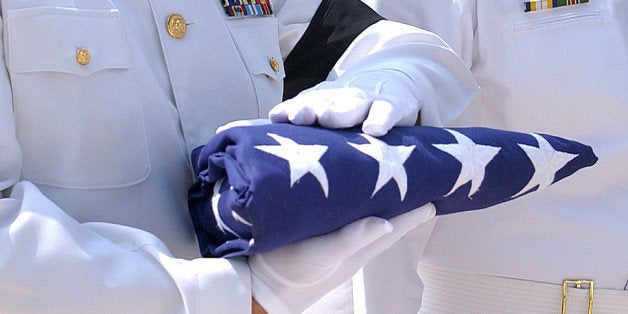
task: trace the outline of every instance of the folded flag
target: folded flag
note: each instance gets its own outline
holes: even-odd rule
[[[577,142],[549,135],[513,132],[486,128],[395,127],[384,137],[376,138],[360,133],[359,129],[335,130],[287,124],[270,124],[258,126],[235,127],[219,133],[205,145],[195,149],[191,155],[197,181],[189,189],[189,209],[203,256],[219,256],[228,257],[267,252],[281,246],[307,238],[328,233],[369,215],[388,219],[432,202],[440,215],[485,208],[546,187],[574,173],[579,169],[596,164],[597,158],[590,147]]]

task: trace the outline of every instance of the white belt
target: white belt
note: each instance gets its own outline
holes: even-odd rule
[[[424,284],[424,288],[420,313],[546,313],[559,314],[563,309],[563,302],[565,302],[566,313],[588,313],[590,301],[593,314],[610,313],[615,314],[628,313],[628,291],[596,288],[591,284],[591,291],[588,283],[582,285],[578,282],[566,282],[562,285],[556,284],[501,277],[451,272],[420,265],[418,271]]]

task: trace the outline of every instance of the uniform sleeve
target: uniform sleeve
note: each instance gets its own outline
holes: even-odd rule
[[[284,80],[284,100],[292,98],[300,92],[311,87],[324,80],[335,63],[356,37],[369,26],[383,19],[380,15],[358,0],[322,0],[315,10],[310,9],[310,13],[315,11],[314,16],[301,13],[296,14],[300,18],[289,18],[287,12],[302,12],[289,7],[293,3],[290,2],[279,16],[280,24],[284,26],[283,30],[291,28],[291,32],[281,31],[280,36],[281,46],[283,50],[289,49],[289,53],[286,54],[284,64],[286,76]],[[308,23],[292,23],[306,19]],[[294,31],[300,27],[305,28],[301,31]]]
[[[469,69],[478,62],[478,57],[476,37],[477,23],[477,13],[476,0],[443,1],[428,1],[398,0],[397,5],[391,6],[384,0],[363,0],[368,6],[387,19],[414,26],[432,32],[442,38],[462,60]],[[480,93],[476,93],[463,113],[450,123],[450,125],[465,126],[482,124],[483,110],[480,100]]]
[[[79,223],[71,218],[39,192],[32,183],[20,182],[14,186],[10,197],[0,200],[0,312],[92,313],[105,311],[116,313],[198,313],[213,309],[225,313],[246,313],[251,311],[250,277],[249,270],[245,260],[205,259],[185,260],[173,258],[161,241],[149,233],[125,226],[103,223]]]
[[[315,15],[310,15],[311,23],[303,30],[305,19],[309,16],[301,12],[298,19],[290,18],[288,12],[297,11],[290,6],[290,1],[286,1],[277,15],[280,23],[280,41],[283,40],[282,49],[291,49],[289,54],[284,51],[286,73],[285,86],[287,98],[324,80],[337,80],[344,76],[342,81],[355,82],[357,78],[366,76],[377,77],[377,72],[382,72],[381,77],[397,77],[400,87],[410,82],[413,94],[419,95],[422,124],[439,126],[449,123],[463,111],[479,88],[468,68],[452,48],[434,33],[396,22],[384,20],[363,3],[357,0],[346,2],[329,0],[322,2]],[[318,66],[311,67],[319,70],[330,60],[324,59],[335,55],[331,52],[319,53],[321,60],[316,59],[316,53],[312,58],[311,51],[316,47],[325,46],[329,43],[336,43],[342,34],[342,41],[348,44],[324,75],[316,80],[311,80],[306,84],[296,84],[298,88],[291,88],[291,68],[295,69],[294,77],[299,78],[310,75],[308,68],[301,65],[307,62]],[[351,29],[351,25],[360,25],[358,34],[347,34],[347,29]],[[317,27],[331,30],[325,32],[319,31]],[[344,14],[337,10],[348,10]],[[295,30],[300,24],[300,32]],[[351,83],[353,87],[361,87]],[[295,43],[297,36],[300,40]],[[372,88],[368,85],[365,90]],[[329,51],[339,50],[335,48]]]
[[[149,233],[125,226],[101,223],[80,224],[49,200],[32,183],[20,182],[21,156],[15,132],[11,88],[5,63],[0,61],[0,190],[5,190],[5,198],[0,198],[0,290],[0,313],[103,313],[167,313],[206,312],[209,308],[224,313],[251,313],[250,273],[244,260],[207,259],[185,260],[173,258],[162,242]],[[4,50],[0,39],[0,56]],[[9,187],[13,191],[8,195]]]
[[[456,53],[438,36],[431,32],[396,22],[386,20],[382,20],[365,29],[351,44],[334,66],[327,79],[332,80],[341,79],[345,81],[352,80],[342,77],[359,78],[364,72],[377,78],[377,72],[398,74],[400,84],[404,81],[409,81],[419,99],[419,107],[421,114],[421,124],[436,126],[447,125],[463,112],[479,88],[472,74]]]
[[[363,0],[363,2],[387,19],[418,27],[434,33],[441,37],[460,57],[469,68],[473,65],[473,55],[474,35],[477,24],[475,0],[448,1],[444,2],[440,1],[430,1],[400,0],[396,1],[396,5],[390,5],[388,1],[384,0]]]
[[[13,114],[12,95],[7,70],[4,62],[0,62],[0,191],[1,191],[13,185],[19,180],[21,169],[21,158],[20,149],[16,138]],[[0,49],[0,55],[4,61],[4,49]],[[2,32],[2,19],[0,16],[0,35]],[[0,43],[0,48],[2,47],[2,43]]]

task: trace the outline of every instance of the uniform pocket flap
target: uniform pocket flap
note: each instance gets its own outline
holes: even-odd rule
[[[122,28],[118,18],[118,10],[90,10],[67,8],[39,7],[7,11],[6,15],[7,25],[7,41],[8,45],[7,54],[9,70],[18,73],[41,72],[60,72],[86,76],[104,69],[122,69],[129,68],[131,64],[128,49]],[[83,59],[77,57],[78,49],[88,53],[89,61],[83,54]]]
[[[256,75],[265,75],[275,80],[280,81],[285,77],[284,66],[278,46],[278,35],[277,22],[274,17],[249,17],[227,21],[228,25],[240,51],[247,53],[242,55],[249,73]]]

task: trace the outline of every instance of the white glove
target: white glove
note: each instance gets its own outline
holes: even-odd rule
[[[300,312],[325,294],[350,278],[356,271],[370,260],[387,249],[408,232],[435,216],[435,208],[431,203],[388,220],[375,217],[366,217],[329,234],[300,241],[277,249],[268,253],[251,256],[249,260],[252,276],[252,293],[256,300],[267,310],[272,313],[285,313]]]
[[[334,129],[352,127],[362,123],[362,132],[374,136],[380,136],[385,134],[394,126],[410,126],[415,125],[420,107],[419,95],[416,86],[408,76],[399,71],[388,69],[377,69],[348,73],[333,81],[325,81],[274,107],[269,114],[270,120],[274,122],[288,122],[300,125],[311,125],[317,123],[321,126]]]
[[[242,120],[236,120],[225,124],[220,126],[217,128],[215,133],[217,134],[221,132],[234,127],[249,126],[253,126],[270,124],[272,122],[268,119],[246,119]]]

